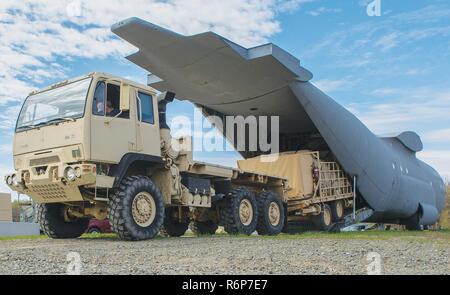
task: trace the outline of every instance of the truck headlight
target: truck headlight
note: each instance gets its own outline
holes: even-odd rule
[[[6,181],[7,184],[11,186],[12,184],[13,186],[13,181],[11,176],[7,176]]]
[[[13,179],[11,180],[13,185],[17,187],[18,185],[19,187],[20,182],[19,177],[17,175],[13,175],[11,178]]]
[[[69,168],[66,168],[65,172],[65,176],[67,180],[71,181],[75,181],[77,177],[77,174],[75,169],[71,167],[67,167]]]

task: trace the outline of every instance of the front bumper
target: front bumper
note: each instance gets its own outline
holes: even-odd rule
[[[12,190],[30,196],[36,203],[51,203],[74,202],[85,201],[78,187],[83,186],[96,185],[96,164],[83,164],[69,165],[59,164],[57,165],[48,165],[45,169],[41,167],[36,167],[17,171],[16,173],[5,176],[5,181]],[[75,169],[76,173],[75,179],[70,180],[67,174],[69,168]],[[15,184],[10,180],[15,176],[17,180]]]

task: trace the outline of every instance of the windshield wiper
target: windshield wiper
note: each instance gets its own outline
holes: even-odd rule
[[[77,121],[73,118],[68,117],[70,118],[59,117],[40,124],[37,124],[37,126],[41,125],[49,125],[56,124],[69,121],[73,122]]]
[[[56,118],[48,121],[32,125],[28,125],[22,126],[18,128],[19,130],[26,129],[32,129],[50,125],[54,125],[60,123],[68,121],[74,122],[77,121],[73,118],[69,118],[59,117],[61,118]]]

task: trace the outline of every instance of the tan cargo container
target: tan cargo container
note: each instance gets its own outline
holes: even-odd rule
[[[296,152],[290,152],[281,154],[277,157],[271,156],[262,156],[250,159],[238,161],[238,166],[240,170],[262,173],[269,175],[287,179],[289,185],[289,189],[285,195],[289,199],[296,199],[310,197],[314,195],[313,167],[318,165],[317,161],[318,157],[317,153],[309,151],[300,151]]]
[[[12,220],[12,209],[11,198],[10,194],[0,193],[0,221],[6,221],[11,222]]]

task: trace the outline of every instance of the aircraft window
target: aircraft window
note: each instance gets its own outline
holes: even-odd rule
[[[394,163],[392,165],[394,171],[396,169],[396,165]]]
[[[93,104],[93,113],[94,115],[103,116],[105,115],[105,102],[106,86],[104,82],[98,82],[96,88],[94,95]]]
[[[153,102],[153,98],[151,95],[140,92],[138,94],[140,100],[141,101],[137,100],[138,110],[138,120],[141,120],[140,116],[142,112],[142,121],[150,124],[154,124],[154,117]],[[140,107],[140,101],[142,103],[142,110],[140,110],[141,105]]]

